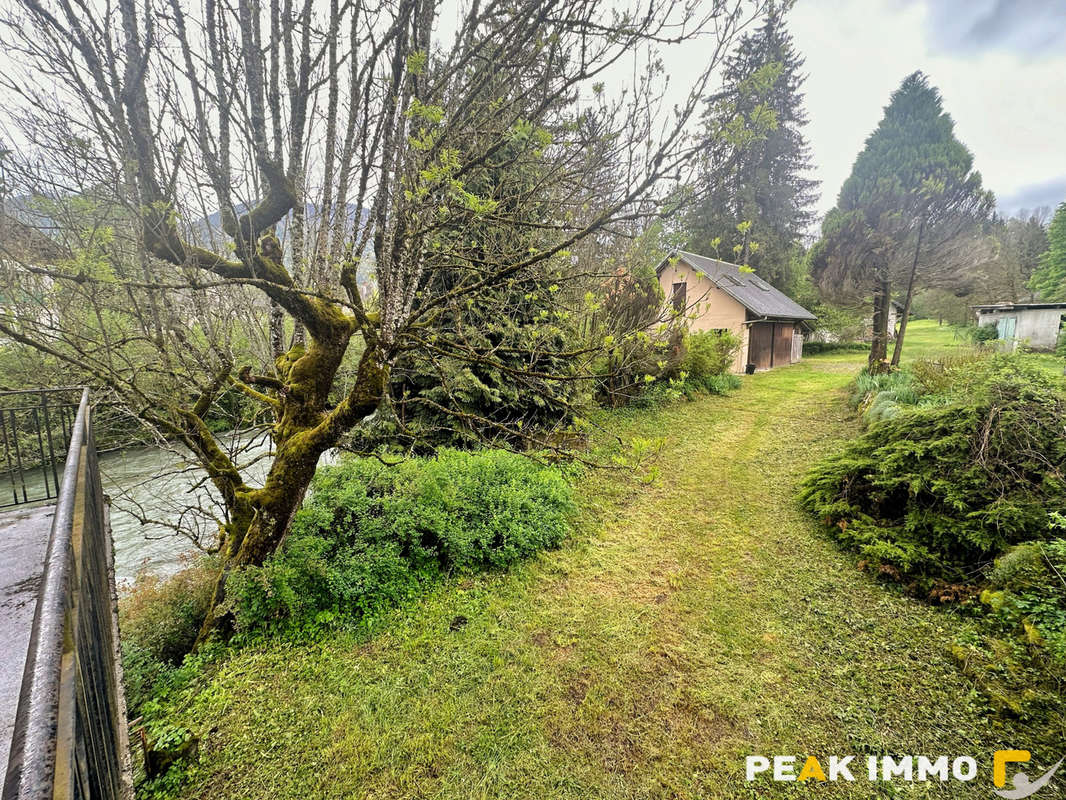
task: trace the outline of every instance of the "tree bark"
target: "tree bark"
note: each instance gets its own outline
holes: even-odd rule
[[[925,226],[924,218],[920,224],[903,308],[900,321],[899,331],[897,336],[891,361],[891,366],[898,366],[900,362],[903,342],[908,321],[914,290],[917,269]]]
[[[354,391],[329,414],[322,413],[325,396],[333,382],[332,378],[346,349],[347,335],[338,330],[336,346],[324,345],[313,339],[306,353],[298,346],[289,354],[290,362],[286,377],[287,388],[275,428],[276,454],[262,488],[253,489],[241,484],[227,503],[230,516],[224,535],[221,567],[215,582],[210,610],[201,628],[195,647],[199,647],[213,632],[227,633],[232,623],[232,616],[223,606],[229,574],[235,569],[260,565],[279,548],[312,480],[320,455],[336,444],[342,434],[355,422],[372,413],[378,406],[388,385],[388,370],[375,348],[369,348],[362,354]],[[284,357],[280,366],[285,369]]]
[[[874,295],[874,307],[872,323],[873,328],[870,354],[868,362],[868,368],[870,372],[875,374],[886,371],[888,365],[886,364],[888,335],[887,330],[888,312],[890,301],[890,282],[887,277],[882,277],[878,282]]]

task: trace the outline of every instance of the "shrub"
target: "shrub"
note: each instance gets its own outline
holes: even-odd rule
[[[979,326],[975,325],[967,325],[961,329],[960,334],[961,335],[977,344],[991,342],[999,339],[998,326],[994,323],[987,323]]]
[[[656,381],[646,384],[642,392],[633,399],[632,403],[634,407],[646,409],[657,408],[682,399],[692,400],[701,394],[725,395],[738,388],[742,385],[740,377],[734,374],[713,375],[698,379],[686,375],[682,372],[682,377]]]
[[[991,711],[1024,720],[1039,740],[1059,740],[1066,708],[1061,689],[1066,678],[1066,540],[1059,538],[1066,526],[1065,446],[1061,432],[1066,421],[1066,406],[1059,382],[1017,357],[987,352],[915,362],[909,370],[857,378],[851,400],[873,424],[866,433],[814,467],[803,482],[800,501],[827,524],[834,537],[879,567],[878,573],[905,581],[909,590],[940,602],[964,601],[967,613],[981,612],[981,624],[960,632],[952,649],[958,664],[983,695]]]
[[[871,561],[881,563],[902,575],[931,580],[966,581],[1003,549],[1050,530],[1051,513],[1066,510],[1066,439],[1061,435],[1066,423],[1066,403],[1051,377],[1002,355],[979,362],[973,369],[960,371],[943,404],[914,407],[881,416],[881,422],[812,469],[802,485],[801,500],[807,508],[830,524],[836,537]],[[894,376],[863,376],[856,382],[871,386],[905,380]]]
[[[986,375],[989,365],[993,363],[994,356],[988,351],[976,351],[968,353],[941,356],[916,360],[908,368],[918,391],[925,395],[944,395],[953,392],[959,393],[969,381],[968,375],[976,375],[980,381]]]
[[[234,613],[239,631],[292,627],[312,627],[345,618],[368,620],[380,611],[415,595],[423,586],[448,574],[502,568],[539,550],[559,544],[568,531],[568,517],[572,508],[570,487],[560,468],[540,465],[523,456],[500,450],[469,452],[442,449],[436,458],[411,459],[391,467],[372,459],[352,459],[318,470],[308,499],[298,513],[283,548],[260,568],[246,568],[233,574],[228,583],[227,605]]]
[[[174,575],[164,578],[145,573],[138,576],[130,591],[119,599],[119,619],[121,634],[122,660],[128,704],[132,714],[146,700],[192,648],[209,607],[218,570],[217,559],[204,557]]]
[[[726,373],[732,365],[741,344],[740,338],[728,330],[688,333],[683,340],[682,370],[690,377],[697,380]]]
[[[989,586],[980,593],[980,602],[970,606],[987,612],[979,631],[959,638],[952,650],[960,667],[975,683],[987,699],[992,711],[1025,721],[1035,741],[1059,742],[1066,713],[1066,699],[1061,691],[1066,678],[1066,539],[1053,538],[1046,541],[1028,541],[1011,548],[998,558],[987,574]]]
[[[738,389],[742,384],[740,377],[734,374],[711,375],[699,381],[700,387],[705,391],[711,394],[725,395],[734,390]]]
[[[621,341],[615,342],[609,352],[594,362],[592,372],[597,376],[595,394],[600,403],[612,408],[625,405],[641,394],[647,384],[647,376],[656,376],[667,370],[671,362],[676,360],[675,350],[671,346],[672,336],[650,335],[642,330],[622,337]]]
[[[914,402],[917,398],[912,389],[913,377],[911,373],[901,370],[871,374],[864,369],[857,377],[852,386],[849,401],[850,407],[866,412],[876,397],[885,393],[892,393],[893,397],[904,398],[915,398],[908,402]]]
[[[629,401],[638,408],[655,408],[683,398],[692,399],[701,394],[725,394],[741,385],[739,378],[729,372],[740,346],[740,338],[728,331],[708,331],[689,333],[684,327],[671,330],[665,347],[657,363],[657,373],[649,372],[642,383],[634,387]]]
[[[807,356],[837,352],[856,352],[869,351],[870,347],[870,343],[847,341],[832,342],[810,341],[805,340],[803,344],[803,355]]]
[[[997,559],[988,576],[990,587],[982,593],[981,599],[1005,625],[1033,644],[1045,644],[1051,657],[1066,665],[1066,539],[1055,538],[1047,541],[1030,541],[1016,546]]]

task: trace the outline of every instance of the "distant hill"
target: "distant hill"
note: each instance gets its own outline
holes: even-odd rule
[[[32,196],[23,195],[4,198],[0,203],[0,219],[6,223],[6,235],[9,256],[13,256],[17,247],[24,256],[30,247],[36,258],[43,258],[46,253],[53,259],[59,257],[61,248],[54,243],[61,240],[60,224],[39,210]],[[216,211],[208,216],[196,220],[185,234],[198,245],[210,248],[221,248],[230,238],[222,231],[220,211]],[[358,283],[365,293],[374,287],[372,255],[368,254],[359,270]],[[278,225],[277,234],[283,245],[287,263],[291,265],[291,254],[288,234],[292,216],[291,211]],[[365,224],[369,216],[369,209],[364,208],[360,211],[354,204],[347,204],[347,225],[349,230],[354,229],[357,217],[360,224]],[[305,204],[305,217],[310,228],[314,229],[318,225],[319,215],[318,208],[311,204]],[[247,206],[242,204],[235,209],[239,215],[247,210]],[[0,240],[0,250],[5,245]],[[5,230],[1,225],[0,232]]]
[[[228,241],[228,237],[222,230],[221,211],[216,211],[208,216],[197,221],[189,235],[196,238],[198,244],[209,246],[214,242]],[[347,225],[349,229],[354,229],[357,216],[360,224],[364,224],[369,216],[369,210],[365,208],[361,211],[353,204],[347,204]],[[306,203],[304,209],[304,214],[307,224],[311,228],[315,228],[319,221],[319,209],[312,204]],[[289,228],[293,214],[289,212],[278,225],[277,234],[283,245],[287,243]],[[237,204],[234,209],[238,215],[245,213],[248,209],[247,204]]]

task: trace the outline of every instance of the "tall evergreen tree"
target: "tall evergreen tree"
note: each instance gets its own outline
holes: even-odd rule
[[[870,356],[871,369],[878,368],[887,359],[887,321],[893,283],[905,285],[907,300],[944,263],[958,270],[959,260],[952,240],[969,234],[973,224],[988,217],[993,203],[992,194],[983,190],[980,173],[972,170],[973,154],[954,136],[954,121],[943,108],[941,95],[922,72],[915,72],[893,93],[881,121],[867,140],[841,190],[836,204],[823,221],[822,238],[811,257],[812,277],[830,293],[861,298],[873,296],[873,337]]]
[[[817,182],[805,177],[811,167],[810,148],[801,131],[807,122],[801,90],[805,77],[801,72],[804,60],[796,51],[779,9],[772,8],[759,29],[743,37],[724,72],[725,91],[711,101],[703,121],[710,130],[727,133],[705,159],[696,203],[688,215],[689,250],[719,254],[755,268],[764,279],[787,292],[795,289],[801,238],[813,219]],[[741,222],[752,223],[738,228]]]
[[[1057,302],[1066,300],[1066,200],[1058,206],[1049,226],[1047,234],[1048,242],[1048,250],[1041,256],[1039,269],[1034,273],[1029,285],[1044,300]]]

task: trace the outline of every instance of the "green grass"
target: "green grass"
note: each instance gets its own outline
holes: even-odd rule
[[[265,644],[240,651],[172,704],[167,713],[201,737],[201,761],[183,790],[186,797],[239,798],[726,798],[807,796],[807,785],[744,784],[743,759],[746,754],[973,754],[985,770],[974,784],[901,786],[891,797],[988,797],[991,751],[1002,745],[1026,747],[1025,728],[993,728],[973,687],[950,660],[950,642],[968,623],[894,592],[856,569],[853,556],[836,548],[793,499],[804,465],[857,428],[843,401],[843,389],[863,362],[863,352],[810,357],[799,365],[752,376],[730,397],[705,397],[652,412],[615,414],[613,431],[626,439],[665,437],[654,483],[615,471],[598,471],[580,482],[577,530],[566,546],[502,574],[449,582],[418,603],[391,613],[372,634],[342,633],[311,642]],[[946,329],[915,321],[908,334],[907,358],[956,347]],[[870,798],[876,790],[866,781],[818,787],[832,797]]]

